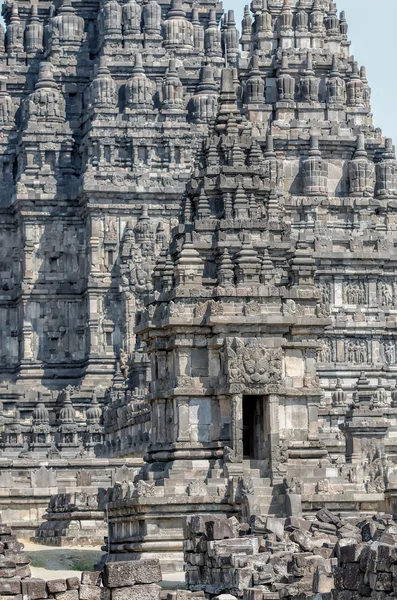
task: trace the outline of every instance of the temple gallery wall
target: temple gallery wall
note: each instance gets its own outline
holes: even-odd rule
[[[351,54],[346,15],[328,0],[254,0],[246,7],[240,30],[231,11],[214,0],[7,0],[2,7],[5,29],[0,25],[0,511],[4,519],[23,535],[46,544],[93,544],[108,538],[104,563],[159,559],[163,573],[186,567],[191,593],[227,591],[241,596],[251,583],[218,583],[223,555],[215,541],[243,539],[242,546],[254,556],[271,551],[305,552],[305,541],[293,531],[308,532],[307,553],[320,533],[332,536],[317,547],[326,564],[319,570],[333,590],[332,569],[361,569],[358,550],[348,557],[335,544],[349,531],[356,542],[378,542],[383,535],[394,535],[392,518],[397,516],[397,163],[392,140],[374,125],[366,71]],[[369,596],[386,593],[372,576]],[[273,580],[266,594],[282,594]],[[246,593],[246,600],[262,600],[255,592]],[[394,549],[394,537],[381,538]]]

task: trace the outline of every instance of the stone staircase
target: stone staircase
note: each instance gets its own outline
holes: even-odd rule
[[[271,481],[267,474],[267,468],[263,464],[263,460],[245,459],[243,461],[244,473],[246,477],[250,477],[252,481],[255,496],[260,506],[262,516],[272,515],[280,517],[283,516],[284,508],[284,500],[282,496],[276,494],[276,489],[271,485]]]

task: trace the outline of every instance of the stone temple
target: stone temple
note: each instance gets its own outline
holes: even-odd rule
[[[156,556],[168,571],[183,564],[184,521],[186,516],[209,514],[249,522],[254,517],[308,515],[325,508],[344,518],[386,512],[397,518],[397,163],[393,145],[373,124],[366,71],[350,56],[346,17],[328,0],[253,0],[245,9],[240,35],[233,14],[215,0],[103,0],[17,1],[2,6],[6,29],[0,35],[0,237],[1,255],[0,340],[1,400],[0,510],[12,527],[47,543],[60,544],[72,538],[86,544],[107,536],[108,561]]]

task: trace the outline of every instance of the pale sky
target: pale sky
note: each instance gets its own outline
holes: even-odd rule
[[[372,89],[372,107],[375,127],[380,127],[386,137],[391,137],[397,146],[397,112],[395,108],[397,93],[397,71],[396,67],[397,55],[397,36],[396,32],[397,14],[397,0],[344,0],[336,0],[338,11],[345,10],[347,21],[349,26],[348,37],[351,42],[351,51],[360,66],[366,66],[369,84]],[[235,9],[239,29],[241,32],[241,19],[244,5],[249,1],[239,0],[223,0],[224,9]]]

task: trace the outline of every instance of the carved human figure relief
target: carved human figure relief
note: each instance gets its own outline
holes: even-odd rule
[[[357,340],[353,339],[348,342],[345,346],[346,350],[345,353],[345,357],[346,361],[352,364],[359,364],[368,362],[368,349],[367,342],[363,340]]]
[[[357,281],[355,282],[349,282],[345,287],[344,301],[348,304],[355,304],[353,305],[362,304],[366,304],[366,290],[365,283]]]
[[[383,351],[384,349],[384,357],[387,364],[395,364],[396,360],[396,345],[395,340],[388,340],[384,342]]]
[[[393,290],[392,285],[384,282],[379,282],[378,287],[378,300],[380,305],[383,306],[392,306],[393,304]]]
[[[329,339],[323,339],[322,342],[321,347],[318,351],[317,359],[320,362],[328,363],[333,361],[333,345],[331,340]]]

